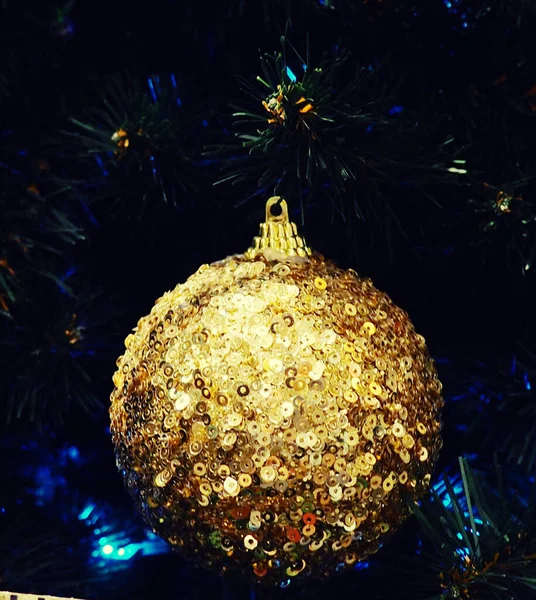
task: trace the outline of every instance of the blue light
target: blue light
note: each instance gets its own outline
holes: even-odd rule
[[[35,487],[36,506],[42,506],[52,501],[57,485],[61,485],[63,483],[61,477],[53,476],[50,468],[45,466],[36,468],[35,476],[36,488]]]
[[[153,102],[155,102],[157,101],[157,97],[153,81],[151,77],[148,78],[148,83],[149,89]]]
[[[80,457],[80,453],[78,449],[74,446],[71,446],[68,450],[68,454],[71,459],[71,460],[76,461]],[[72,270],[76,271],[76,268]]]
[[[297,80],[296,76],[294,74],[290,68],[288,65],[286,69],[287,75],[292,82],[295,83]]]
[[[529,392],[531,389],[531,384],[528,378],[528,373],[525,373],[524,376],[524,380],[523,378],[525,385],[526,388]]]
[[[447,491],[445,481],[442,479],[433,485],[433,489],[435,493],[439,496],[443,505],[447,508],[452,508],[452,501]],[[453,477],[448,477],[453,489],[454,495],[460,499],[460,501],[463,505],[463,498],[459,497],[462,496],[464,490],[462,481],[458,479],[458,476]]]
[[[80,520],[86,520],[91,514],[95,508],[97,506],[93,503],[89,503],[78,516],[79,521]]]
[[[362,570],[367,569],[370,565],[370,563],[361,561],[362,562],[357,562],[354,567],[355,570]]]
[[[172,85],[176,90],[177,86],[176,79],[174,74],[171,74],[170,77]]]
[[[202,124],[204,128],[205,126],[205,128],[208,127],[208,120],[204,119],[203,118]]]
[[[26,150],[20,150],[16,153],[20,156],[26,156],[28,155],[28,151]]]
[[[128,543],[129,539],[123,540],[122,545],[117,551],[114,551],[114,546],[108,543],[103,546],[101,550],[102,554],[105,554],[108,559],[116,561],[126,561],[130,559],[139,552],[141,554],[145,556],[168,553],[169,549],[166,543],[159,539],[155,542],[147,540],[137,543]]]
[[[105,169],[104,164],[101,158],[98,154],[94,154],[95,160],[101,169],[103,177],[104,176],[108,176],[109,172]]]
[[[76,273],[77,269],[77,268],[73,266],[74,267],[70,267],[61,277],[62,280],[68,279],[69,278]]]
[[[395,105],[390,109],[389,114],[392,115],[398,114],[404,111],[404,107],[399,105]]]

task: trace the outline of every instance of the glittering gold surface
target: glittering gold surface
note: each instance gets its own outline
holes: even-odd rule
[[[416,333],[406,314],[368,280],[341,269],[317,254],[295,261],[260,252],[250,258],[241,254],[201,268],[185,282],[161,297],[125,341],[126,353],[118,359],[111,399],[111,427],[119,469],[141,513],[154,531],[202,565],[223,571],[236,570],[259,581],[282,585],[305,576],[326,577],[374,553],[407,516],[402,490],[417,498],[427,487],[441,445],[440,430],[441,386],[422,337]]]

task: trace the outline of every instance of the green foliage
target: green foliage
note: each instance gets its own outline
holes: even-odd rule
[[[194,145],[191,132],[194,122],[191,114],[185,114],[176,86],[176,81],[173,75],[168,80],[155,76],[149,78],[147,89],[137,79],[115,76],[104,89],[99,103],[87,109],[85,116],[70,119],[77,129],[67,133],[73,145],[68,146],[72,152],[71,161],[72,183],[88,196],[89,201],[106,201],[116,215],[128,218],[141,218],[151,204],[159,205],[162,201],[174,206],[187,198],[186,193],[196,188],[195,163],[189,153]]]
[[[412,509],[433,547],[422,553],[419,561],[423,571],[436,574],[438,592],[429,598],[445,597],[477,600],[523,598],[528,598],[536,589],[536,486],[533,485],[527,504],[522,499],[526,494],[520,494],[521,490],[506,486],[507,473],[496,464],[496,485],[470,470],[466,459],[460,458],[461,490],[456,492],[448,476],[444,481],[446,493],[443,497],[433,491],[428,499],[420,505],[413,504]]]
[[[446,147],[451,140],[440,142],[432,141],[435,123],[421,115],[420,119],[410,111],[396,105],[397,90],[403,78],[391,82],[386,61],[378,66],[356,66],[349,52],[337,48],[331,53],[325,52],[315,68],[307,43],[306,59],[302,58],[284,36],[280,53],[261,55],[262,74],[253,82],[240,78],[242,92],[255,102],[251,109],[235,108],[235,140],[207,148],[207,155],[221,157],[222,175],[217,184],[228,182],[237,187],[244,200],[257,195],[275,194],[302,199],[302,213],[307,205],[324,199],[332,211],[351,223],[356,218],[379,216],[387,228],[398,220],[389,200],[395,191],[416,190],[422,182],[448,179],[449,173],[446,167]]]

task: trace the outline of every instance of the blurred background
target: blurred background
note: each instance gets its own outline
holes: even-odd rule
[[[524,0],[212,0],[150,3],[0,0],[0,417],[0,588],[96,599],[323,597],[326,593],[362,594],[372,598],[528,598],[536,596],[536,529],[534,483],[536,456],[535,252],[536,248],[536,4]],[[267,197],[282,194],[310,247],[369,278],[409,314],[418,332],[425,336],[445,388],[444,447],[430,493],[398,535],[382,551],[350,572],[324,584],[283,590],[260,589],[195,569],[148,531],[134,509],[117,472],[109,432],[108,407],[116,358],[122,353],[124,338],[160,296],[196,271],[199,266],[245,250],[258,230]]]

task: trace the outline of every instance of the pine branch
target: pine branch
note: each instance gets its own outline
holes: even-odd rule
[[[421,570],[436,573],[436,596],[442,595],[448,598],[469,598],[477,600],[493,597],[504,599],[527,597],[536,587],[536,487],[533,485],[525,505],[522,498],[527,498],[520,490],[506,489],[500,483],[505,472],[496,464],[498,481],[493,485],[486,479],[472,471],[465,459],[459,458],[461,485],[454,487],[448,477],[444,477],[445,493],[441,496],[435,489],[429,498],[419,505],[412,503],[412,509],[422,527],[423,532],[435,549],[420,553]]]
[[[283,50],[277,54],[261,56],[262,76],[258,76],[255,83],[241,79],[242,93],[257,102],[251,109],[241,108],[234,111],[236,132],[234,141],[207,148],[206,155],[222,157],[222,176],[217,183],[228,183],[248,189],[246,200],[252,196],[251,189],[258,188],[258,193],[264,195],[273,193],[301,198],[303,209],[324,195],[329,199],[334,211],[344,219],[381,213],[384,220],[398,221],[388,199],[394,190],[412,186],[418,189],[425,182],[448,179],[447,158],[441,155],[448,144],[441,141],[430,153],[430,143],[433,138],[431,123],[424,118],[418,119],[396,103],[396,89],[400,82],[391,84],[388,66],[354,68],[348,52],[340,50],[322,56],[318,67],[313,67],[308,45],[304,59],[283,36]]]
[[[46,282],[36,281],[28,300],[19,303],[12,311],[12,319],[3,323],[0,359],[5,375],[1,382],[4,419],[9,423],[24,422],[38,428],[47,424],[62,425],[67,415],[75,409],[87,414],[98,413],[104,409],[97,395],[97,383],[101,380],[92,375],[98,364],[105,361],[118,352],[119,344],[113,324],[113,314],[106,300],[98,292],[79,289],[76,296],[66,293],[66,282],[64,278]]]
[[[172,74],[167,78],[156,76],[149,77],[144,86],[137,79],[115,76],[102,92],[100,104],[91,108],[80,118],[71,118],[71,123],[77,128],[65,132],[71,142],[71,179],[67,182],[80,190],[93,190],[89,193],[91,201],[108,202],[114,215],[129,218],[141,218],[149,206],[164,202],[173,206],[190,201],[187,196],[200,185],[195,172],[197,165],[193,156],[195,145],[195,119],[190,108],[189,113],[182,105],[182,100],[176,77]]]
[[[478,452],[485,461],[495,453],[504,461],[527,473],[534,473],[536,466],[536,448],[534,444],[536,433],[536,400],[534,383],[536,379],[536,355],[520,343],[517,350],[509,359],[502,358],[479,361],[458,359],[454,361],[447,375],[452,393],[447,405],[450,413],[450,421],[457,423],[456,432],[466,440],[465,447],[471,451]],[[468,447],[472,440],[478,440],[478,447]]]

